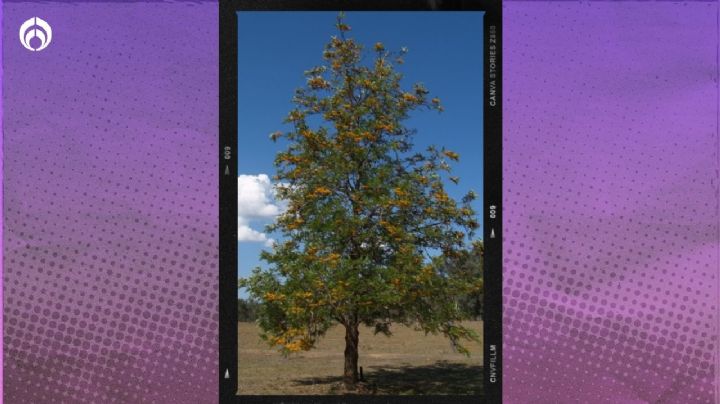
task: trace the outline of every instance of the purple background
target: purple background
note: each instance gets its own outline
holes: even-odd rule
[[[717,100],[718,3],[612,2],[511,2],[504,9],[505,78],[504,133],[504,280],[505,402],[512,403],[716,403],[716,368],[714,363],[718,340],[718,153]]]
[[[505,154],[504,229],[505,253],[505,400],[509,403],[713,403],[717,394],[719,218],[718,213],[718,2],[507,2],[505,6]],[[87,403],[110,402],[210,403],[217,401],[217,5],[211,2],[143,3],[36,3],[3,4],[4,211],[4,397],[7,403]],[[25,19],[38,15],[54,27],[54,42],[43,52],[30,53],[19,44],[16,30]]]
[[[4,134],[5,140],[4,315],[5,403],[211,403],[217,401],[217,223],[218,78],[217,3],[36,3],[4,3]],[[23,21],[37,14],[53,27],[54,40],[45,51],[30,53],[19,44],[17,29]]]

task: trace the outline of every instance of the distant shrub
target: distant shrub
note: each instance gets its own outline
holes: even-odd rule
[[[238,322],[255,322],[257,319],[259,304],[250,300],[242,299],[238,299]]]

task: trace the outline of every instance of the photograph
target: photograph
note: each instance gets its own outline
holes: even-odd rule
[[[367,11],[237,11],[237,379],[237,395],[483,395],[483,207],[484,121],[483,12]]]

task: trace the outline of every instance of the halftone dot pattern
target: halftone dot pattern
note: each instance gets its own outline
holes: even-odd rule
[[[27,2],[3,4],[4,129],[4,403],[217,403],[218,177],[216,165],[218,145],[218,69],[217,2],[93,3]],[[28,52],[18,41],[18,26],[32,16],[40,16],[53,27],[53,42],[42,52]]]
[[[718,69],[718,2],[506,2],[504,9],[504,326],[504,398],[507,403],[716,403],[716,356],[718,349],[718,228],[718,131],[717,127]]]

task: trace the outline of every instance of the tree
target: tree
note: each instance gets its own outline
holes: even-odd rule
[[[461,251],[455,256],[450,258],[443,256],[433,257],[433,263],[434,269],[440,273],[453,277],[460,277],[466,279],[474,279],[480,281],[483,276],[483,268],[484,246],[482,241],[478,240],[473,242],[469,248]],[[455,301],[468,318],[478,320],[482,318],[483,302],[483,292],[481,287],[468,294],[456,297]]]
[[[360,323],[373,327],[376,333],[391,335],[391,323],[401,323],[429,333],[442,333],[468,355],[460,340],[478,340],[475,332],[459,324],[465,315],[453,301],[456,296],[466,295],[483,287],[480,280],[436,271],[430,259],[440,253],[446,257],[456,257],[479,226],[471,204],[476,195],[471,191],[459,202],[448,195],[443,184],[443,175],[457,184],[458,177],[450,177],[450,163],[459,159],[458,153],[433,146],[424,151],[413,150],[414,131],[401,125],[411,111],[422,109],[442,111],[439,99],[430,97],[427,89],[420,83],[405,91],[401,86],[402,75],[394,70],[407,49],[392,53],[380,42],[373,45],[373,60],[368,64],[361,61],[363,47],[345,35],[350,30],[341,13],[337,21],[338,35],[331,38],[323,52],[324,64],[306,71],[307,85],[295,91],[294,106],[285,120],[293,129],[271,134],[271,140],[283,139],[288,147],[275,156],[277,196],[287,202],[287,209],[268,229],[282,234],[281,240],[260,257],[270,265],[265,271],[257,267],[240,285],[262,304],[257,315],[263,338],[285,354],[311,349],[332,325],[340,323],[345,329],[345,359],[343,381],[350,388],[358,381],[358,348]]]
[[[249,299],[244,299],[238,298],[238,322],[253,322],[257,320],[258,303],[255,302]]]

